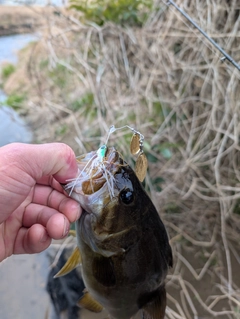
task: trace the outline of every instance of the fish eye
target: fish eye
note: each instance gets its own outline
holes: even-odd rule
[[[127,205],[131,204],[132,203],[134,199],[134,195],[133,191],[132,191],[128,188],[123,190],[120,193],[120,198],[123,203]]]

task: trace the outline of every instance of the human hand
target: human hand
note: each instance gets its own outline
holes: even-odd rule
[[[41,252],[49,246],[52,238],[57,239],[63,238],[68,234],[70,223],[78,219],[81,213],[81,208],[77,202],[67,196],[64,192],[60,183],[64,183],[69,179],[74,178],[77,174],[77,166],[75,156],[71,148],[64,144],[57,143],[37,145],[14,143],[0,148],[0,261],[12,254],[31,253]]]

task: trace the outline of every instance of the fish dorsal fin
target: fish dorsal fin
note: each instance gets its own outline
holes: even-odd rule
[[[64,265],[54,277],[55,278],[63,276],[67,274],[73,270],[74,269],[81,264],[81,255],[79,250],[78,247],[76,247],[73,252]]]
[[[155,298],[145,306],[143,308],[143,318],[146,319],[164,319],[166,306],[166,292],[165,287],[163,287],[159,289]]]
[[[144,182],[143,181],[146,175],[148,164],[147,158],[146,155],[142,152],[138,157],[136,162],[135,171],[136,175],[138,178],[140,182]]]
[[[102,311],[103,310],[103,306],[94,299],[93,298],[90,294],[89,292],[85,291],[84,294],[79,300],[77,304],[78,306],[86,309],[93,312],[98,313]]]

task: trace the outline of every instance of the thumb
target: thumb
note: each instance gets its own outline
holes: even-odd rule
[[[14,143],[15,144],[10,144],[4,147],[6,152],[4,154],[6,158],[7,162],[10,162],[20,168],[28,174],[35,180],[38,180],[42,177],[48,175],[53,175],[55,179],[62,183],[66,182],[66,180],[76,177],[77,171],[77,165],[75,155],[73,151],[70,147],[65,144],[61,143],[53,143],[37,145],[31,144],[33,145],[28,144]]]

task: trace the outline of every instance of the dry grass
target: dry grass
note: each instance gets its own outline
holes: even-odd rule
[[[51,16],[54,11],[54,8],[45,8],[38,6],[14,6],[0,5],[0,36],[7,35],[11,35],[17,33],[26,33],[35,32],[37,28],[41,27],[43,25],[46,15],[50,14]],[[44,12],[44,17],[43,15]]]
[[[170,319],[190,318],[240,318],[240,280],[238,274],[240,259],[238,243],[240,228],[240,179],[239,166],[240,158],[239,135],[240,101],[239,72],[227,62],[220,62],[221,55],[171,7],[160,1],[158,10],[151,15],[143,28],[124,28],[111,24],[100,27],[90,24],[81,24],[74,13],[56,15],[49,19],[41,42],[34,46],[28,67],[31,78],[31,92],[29,100],[29,114],[36,116],[38,125],[34,121],[38,142],[55,140],[67,142],[80,154],[88,150],[97,148],[104,140],[110,125],[120,126],[126,124],[133,125],[146,137],[145,149],[149,159],[149,174],[146,180],[146,185],[168,228],[174,253],[175,266],[167,285],[169,293],[167,313],[166,317]],[[175,1],[214,39],[236,60],[240,62],[240,31],[239,2],[223,0],[203,1],[186,1]],[[112,143],[124,153],[130,137],[125,138],[121,132],[111,139]]]

